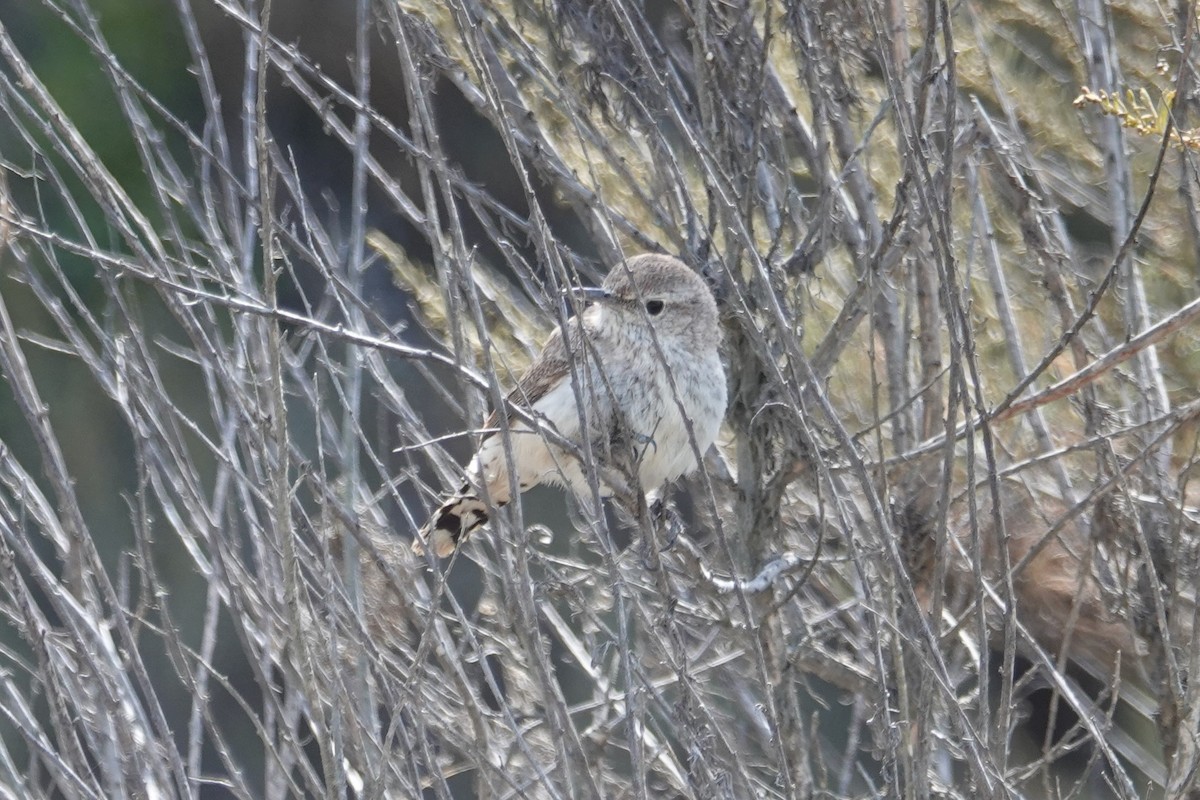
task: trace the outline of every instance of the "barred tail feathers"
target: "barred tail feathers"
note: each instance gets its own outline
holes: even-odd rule
[[[460,493],[449,498],[438,508],[429,521],[421,530],[413,545],[414,552],[423,553],[427,545],[438,558],[445,558],[451,555],[466,536],[487,522],[489,518],[486,504],[479,498],[471,494]]]
[[[489,520],[488,506],[471,487],[485,484],[493,507],[505,506],[513,496],[502,438],[492,435],[484,440],[468,471],[468,480],[459,492],[445,500],[422,529],[413,546],[415,552],[423,552],[425,542],[439,558],[448,557],[469,534]],[[552,448],[541,437],[519,422],[511,430],[512,457],[518,471],[517,492],[523,492],[531,487],[547,481],[572,485],[585,485],[578,463],[556,448]],[[559,467],[565,467],[566,475]]]

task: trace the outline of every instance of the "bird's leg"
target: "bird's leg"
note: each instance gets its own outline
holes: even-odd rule
[[[666,506],[665,500],[661,496],[657,496],[650,502],[649,509],[650,515],[656,527],[665,520]]]
[[[643,549],[656,551],[652,554],[646,551],[643,559],[649,569],[657,560],[658,555],[674,547],[683,529],[683,520],[677,510],[661,492],[654,492],[645,498],[646,504],[643,518],[648,525],[647,536],[655,538],[655,543],[643,540]],[[648,558],[651,554],[655,558]],[[656,544],[661,541],[661,545]]]
[[[664,543],[661,549],[665,551],[673,548],[684,527],[682,517],[676,508],[661,497],[657,497],[653,502],[650,509],[655,528],[664,531]]]

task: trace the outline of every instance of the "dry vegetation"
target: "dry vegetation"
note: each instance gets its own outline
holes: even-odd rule
[[[26,46],[0,23],[0,368],[5,438],[0,453],[0,794],[29,797],[1106,797],[1200,797],[1200,650],[1192,636],[1199,555],[1195,490],[1199,216],[1195,138],[1196,10],[1188,3],[1081,0],[738,2],[345,0],[342,53],[321,63],[283,33],[307,4],[267,0],[176,0],[196,104],[185,113],[161,101],[108,43],[98,3],[40,1],[86,49],[137,154],[125,173],[101,157],[84,121],[64,111]],[[673,489],[668,512],[573,503],[549,490],[506,509],[449,564],[426,564],[407,545],[440,494],[456,487],[477,426],[565,311],[562,288],[596,280],[623,252],[675,252],[710,279],[722,305],[732,407],[704,473]],[[280,103],[303,104],[347,165],[343,194],[325,193],[285,138]],[[89,494],[121,491],[122,514],[101,519]]]

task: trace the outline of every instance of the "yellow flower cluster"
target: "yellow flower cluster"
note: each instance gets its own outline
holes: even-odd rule
[[[1072,102],[1077,109],[1094,104],[1102,113],[1119,118],[1125,128],[1134,130],[1143,135],[1163,135],[1166,130],[1175,94],[1173,90],[1162,93],[1160,102],[1156,104],[1148,91],[1144,88],[1137,91],[1126,90],[1123,98],[1120,92],[1097,91],[1083,86],[1080,95]],[[1181,130],[1174,128],[1171,132],[1171,142],[1188,149],[1200,150],[1200,129]]]

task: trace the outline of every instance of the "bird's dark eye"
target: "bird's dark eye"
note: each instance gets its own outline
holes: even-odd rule
[[[645,305],[647,312],[651,315],[658,315],[664,310],[664,302],[661,300],[648,300]]]

